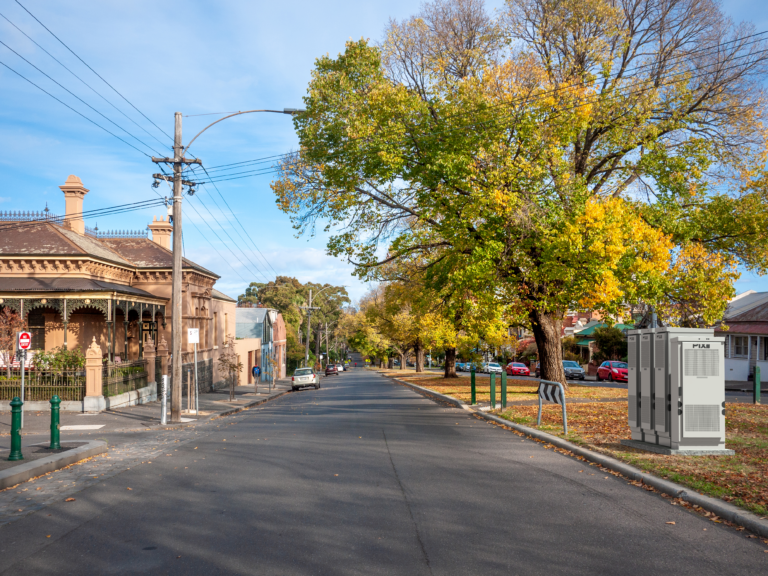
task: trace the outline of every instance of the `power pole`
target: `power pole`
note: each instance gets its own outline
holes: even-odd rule
[[[174,158],[158,158],[152,157],[152,162],[159,163],[172,164],[173,168],[173,249],[171,310],[172,318],[172,347],[171,422],[176,423],[181,422],[182,372],[181,352],[182,338],[182,223],[182,172],[184,164],[203,164],[200,159],[187,159],[183,157],[184,148],[182,142],[182,116],[181,112],[175,112],[174,142]]]
[[[305,365],[308,365],[310,334],[311,314],[312,310],[320,309],[317,307],[312,307],[312,290],[310,287],[309,292],[309,299],[308,306],[301,306],[298,308],[307,310],[307,334],[305,346]]]

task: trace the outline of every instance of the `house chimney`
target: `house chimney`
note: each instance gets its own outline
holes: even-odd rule
[[[163,217],[159,220],[157,220],[156,216],[153,216],[153,222],[147,226],[152,233],[152,240],[167,250],[171,250],[171,236],[173,228],[173,225]]]
[[[80,178],[74,175],[70,175],[67,179],[64,185],[60,186],[65,196],[65,218],[63,226],[83,236],[86,228],[82,217],[84,196],[90,191],[84,187]]]

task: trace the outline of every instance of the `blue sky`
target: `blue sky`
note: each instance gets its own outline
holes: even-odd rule
[[[376,1],[189,1],[179,4],[144,1],[80,0],[76,1],[22,0],[23,4],[133,104],[166,132],[172,135],[174,111],[190,115],[261,108],[301,107],[315,58],[324,54],[337,55],[349,38],[380,38],[389,17],[405,18],[418,9],[418,2],[398,0]],[[144,156],[101,130],[0,66],[0,171],[4,184],[0,193],[0,210],[42,210],[47,202],[53,213],[63,213],[63,196],[58,188],[71,173],[79,176],[90,190],[83,209],[88,210],[156,197],[150,186],[156,166]],[[236,297],[252,279],[274,278],[275,272],[308,281],[347,284],[354,299],[359,298],[367,288],[351,275],[351,265],[325,255],[325,236],[295,238],[288,217],[276,208],[268,175],[219,183],[219,189],[269,264],[261,260],[212,187],[202,189],[190,202],[207,219],[207,224],[191,210],[185,209],[185,256],[221,274],[217,288]],[[139,124],[130,123],[0,17],[0,39],[148,145],[159,151],[169,139],[126,104],[12,0],[1,0],[0,12]],[[208,131],[195,144],[192,151],[211,167],[290,152],[298,144],[289,115],[253,114],[227,120]],[[113,131],[118,130],[74,99],[2,45],[0,60]],[[736,20],[751,19],[759,30],[768,29],[768,2],[744,0],[724,3],[724,10]],[[100,229],[144,229],[161,208],[85,222]],[[185,143],[216,116],[184,117]],[[768,290],[768,279],[743,275],[737,289]],[[207,225],[211,225],[227,246],[218,241]],[[502,6],[499,0],[486,2],[490,8]],[[199,202],[211,209],[211,218]]]

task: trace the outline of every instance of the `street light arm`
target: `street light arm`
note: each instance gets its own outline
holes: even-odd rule
[[[317,298],[317,296],[325,290],[329,288],[334,287],[333,285],[329,285],[319,291],[313,296],[313,300]],[[343,285],[340,287],[344,288],[348,287],[347,285]],[[311,307],[311,303],[310,301],[310,305]]]
[[[196,135],[191,140],[184,150],[188,150],[192,144],[201,134],[214,125],[222,121],[234,116],[251,113],[262,112],[285,114],[290,114],[292,115],[301,111],[302,110],[290,109],[284,109],[283,111],[275,110],[262,109],[258,110],[240,111],[222,118],[208,125]]]

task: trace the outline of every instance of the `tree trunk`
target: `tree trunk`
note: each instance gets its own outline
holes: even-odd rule
[[[424,358],[422,344],[418,341],[414,347],[415,359],[415,371],[418,373],[424,371]]]
[[[400,356],[400,370],[404,370],[405,369],[406,357],[405,353],[401,353]]]
[[[319,328],[316,332],[315,341],[315,350],[316,362],[319,362],[322,367],[322,362],[320,362],[320,343],[322,333],[320,329]]]
[[[394,367],[394,359],[391,355],[388,359],[387,365],[388,369],[393,369]]]
[[[456,347],[452,348],[446,348],[445,355],[445,365],[444,378],[458,378],[456,371]]]
[[[555,312],[541,313],[534,310],[529,315],[539,354],[541,379],[562,383],[567,391],[568,389],[562,362],[562,345],[560,336],[562,325],[561,314]]]

